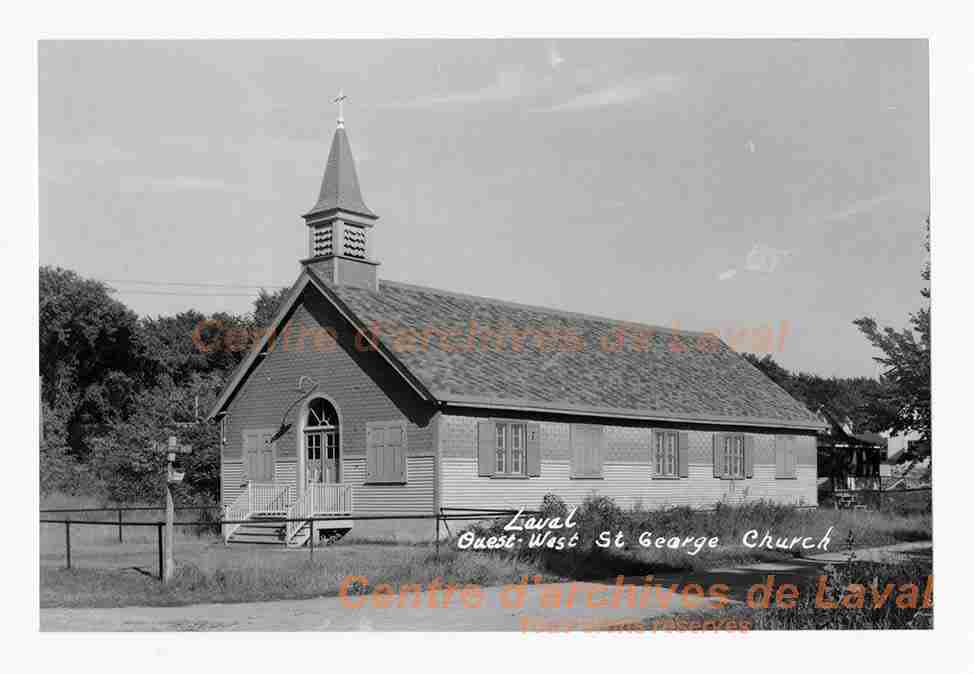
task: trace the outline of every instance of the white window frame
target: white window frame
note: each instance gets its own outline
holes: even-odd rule
[[[721,476],[728,479],[745,479],[746,473],[746,460],[744,436],[741,434],[730,434],[722,436],[719,451],[722,459]]]
[[[679,478],[679,433],[675,431],[659,431],[655,434],[654,445],[654,476],[664,478]]]
[[[499,476],[526,477],[526,458],[527,424],[511,422],[495,422],[494,449],[494,475]]]

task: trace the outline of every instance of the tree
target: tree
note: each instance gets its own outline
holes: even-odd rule
[[[836,417],[849,424],[853,432],[880,431],[888,427],[893,413],[884,400],[886,386],[883,382],[867,377],[841,378],[833,377],[826,378],[805,372],[793,373],[776,362],[770,354],[760,357],[746,352],[743,357],[760,370],[782,388],[805,405],[809,410],[816,413],[824,407]]]
[[[187,478],[175,488],[175,495],[180,502],[214,503],[219,501],[219,429],[201,416],[215,400],[224,383],[223,373],[214,372],[205,375],[195,374],[178,386],[166,377],[155,387],[145,390],[138,396],[136,407],[130,418],[111,423],[104,433],[92,440],[91,467],[111,499],[116,502],[152,502],[162,499],[166,464],[166,453],[157,449],[158,444],[165,444],[170,435],[176,436],[181,444],[189,444],[193,453],[180,459]]]
[[[188,310],[172,316],[142,319],[141,328],[159,374],[167,376],[177,385],[187,381],[192,375],[216,372],[230,372],[240,363],[253,341],[253,331],[246,318],[221,312],[207,316],[196,310]]]
[[[261,328],[265,328],[269,326],[273,320],[282,303],[289,293],[289,289],[283,288],[271,293],[262,288],[254,302],[253,320],[256,327]]]
[[[931,449],[931,331],[929,306],[924,306],[909,316],[909,327],[899,330],[889,327],[880,327],[873,318],[865,317],[853,321],[870,343],[885,355],[874,359],[885,367],[882,378],[887,387],[885,402],[896,411],[887,428],[894,433],[917,432],[921,439],[918,460],[929,457]],[[930,282],[930,263],[929,256],[921,276],[925,282]],[[921,289],[921,294],[928,302],[930,298],[929,285]],[[926,249],[929,254],[929,222],[928,218]]]
[[[74,272],[60,268],[44,266],[39,273],[40,373],[42,377],[42,398],[49,408],[62,411],[65,425],[65,444],[75,456],[83,457],[87,451],[86,438],[101,425],[125,416],[129,412],[134,396],[152,377],[152,369],[139,328],[137,315],[111,296],[111,290],[101,282],[84,279]]]

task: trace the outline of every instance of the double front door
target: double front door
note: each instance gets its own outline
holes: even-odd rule
[[[340,481],[339,471],[338,442],[338,435],[337,430],[317,430],[306,432],[305,437],[306,465],[306,479],[308,483],[336,483]]]

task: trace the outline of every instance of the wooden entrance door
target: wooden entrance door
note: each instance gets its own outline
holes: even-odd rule
[[[306,474],[308,483],[339,483],[338,430],[308,431],[305,436],[306,454]]]
[[[245,465],[247,473],[247,480],[252,482],[267,483],[273,483],[275,463],[274,446],[268,442],[271,436],[269,432],[245,432]]]

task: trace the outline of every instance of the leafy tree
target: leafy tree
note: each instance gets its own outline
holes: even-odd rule
[[[279,308],[289,293],[289,289],[283,288],[271,293],[262,288],[259,292],[258,296],[254,302],[253,320],[256,327],[260,328],[264,328],[269,326],[273,320]]]
[[[218,313],[207,316],[195,310],[189,310],[175,315],[142,320],[141,327],[144,337],[158,371],[171,379],[177,385],[188,380],[192,375],[216,372],[228,372],[238,365],[252,344],[253,332],[248,321],[241,317],[225,313]]]
[[[761,357],[745,352],[744,357],[795,398],[804,403],[809,410],[816,413],[824,407],[837,417],[848,422],[853,432],[878,431],[887,429],[893,412],[885,401],[886,387],[884,382],[865,377],[843,378],[832,377],[826,378],[805,372],[793,373],[776,362],[770,354]]]
[[[135,410],[129,419],[113,422],[103,434],[92,440],[91,468],[103,484],[109,498],[119,503],[152,502],[162,498],[167,454],[157,448],[159,444],[165,444],[170,435],[175,435],[181,444],[189,444],[194,453],[179,459],[186,473],[185,481],[174,488],[179,502],[215,503],[219,498],[219,429],[199,416],[213,403],[222,387],[224,379],[221,373],[209,373],[204,375],[194,374],[180,386],[166,378],[157,386],[146,390],[138,396]]]
[[[42,399],[50,408],[63,411],[66,435],[63,443],[77,456],[83,457],[87,451],[86,438],[101,425],[124,417],[130,409],[135,394],[153,374],[135,313],[113,297],[109,288],[101,282],[84,279],[73,271],[45,266],[39,270],[40,373],[42,377]]]
[[[853,321],[873,346],[883,352],[883,356],[874,359],[885,367],[882,378],[887,387],[884,400],[895,412],[890,421],[888,429],[894,433],[917,432],[921,438],[919,459],[928,458],[931,445],[931,339],[930,310],[927,305],[909,316],[909,327],[898,330],[891,327],[880,327],[874,319],[866,317]],[[929,258],[920,277],[929,284],[930,278],[930,263]],[[921,295],[927,300],[931,299],[929,285],[921,289]],[[926,248],[929,254],[929,222],[928,218]]]

